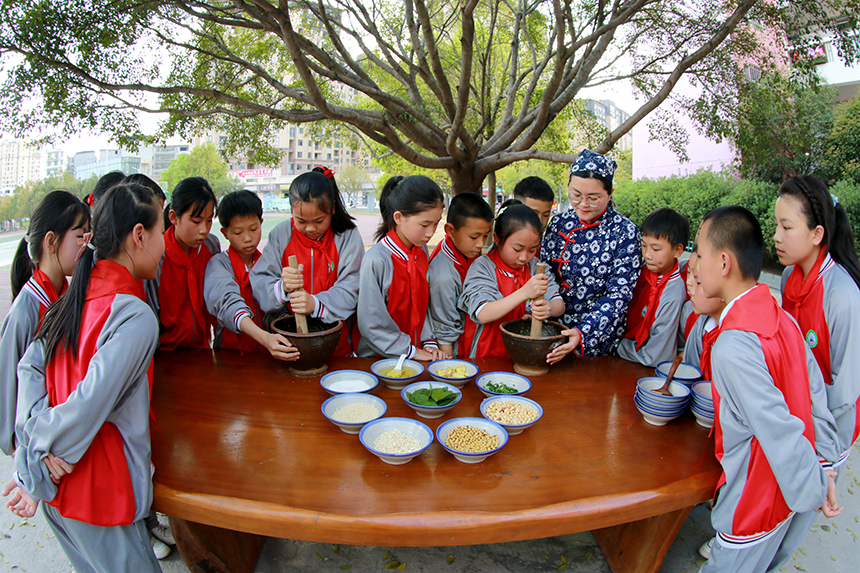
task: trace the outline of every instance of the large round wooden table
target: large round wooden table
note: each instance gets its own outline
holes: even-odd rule
[[[156,354],[152,398],[156,427],[152,429],[155,509],[170,516],[180,550],[191,571],[253,572],[265,536],[344,544],[395,546],[469,545],[540,538],[592,530],[613,571],[657,571],[677,532],[693,505],[710,499],[720,473],[712,440],[689,413],[661,428],[646,424],[632,402],[637,380],[654,371],[614,357],[576,359],[570,356],[544,376],[533,378],[534,387],[527,395],[544,406],[544,416],[535,426],[516,436],[498,453],[479,464],[462,464],[435,442],[420,456],[401,467],[386,464],[362,447],[357,436],[345,434],[321,415],[320,406],[328,396],[316,378],[295,378],[286,365],[266,355],[186,350]],[[462,402],[439,420],[423,420],[400,399],[399,391],[380,386],[374,393],[388,404],[387,415],[419,418],[433,429],[451,417],[478,416],[482,395],[472,382],[464,388]],[[332,359],[328,371],[350,368],[369,371],[371,359]],[[513,370],[509,358],[477,359],[482,372]],[[431,380],[425,372],[418,380]]]

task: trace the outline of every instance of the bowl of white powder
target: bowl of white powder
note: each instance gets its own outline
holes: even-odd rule
[[[321,378],[320,385],[332,396],[349,393],[362,393],[369,392],[376,388],[379,382],[377,377],[372,374],[363,371],[355,370],[340,370],[325,375]]]

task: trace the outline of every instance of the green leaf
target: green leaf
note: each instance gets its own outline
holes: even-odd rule
[[[397,570],[401,571],[404,570],[406,566],[406,562],[404,562],[402,563],[396,567],[396,571]]]
[[[449,554],[447,558],[447,564],[450,565],[454,562],[454,556],[453,554]]]
[[[388,570],[396,569],[400,564],[397,560],[392,560],[385,564],[385,569]]]
[[[556,568],[558,572],[559,571],[562,571],[567,568],[568,564],[569,563],[563,563]]]
[[[346,565],[340,566],[339,569],[342,570],[347,570],[351,569],[351,565],[347,564]]]
[[[386,560],[390,558],[391,556],[391,555],[390,551],[387,551],[383,556],[383,560]]]

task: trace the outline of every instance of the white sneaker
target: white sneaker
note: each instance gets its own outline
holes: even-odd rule
[[[162,560],[169,556],[171,552],[171,548],[167,545],[156,538],[151,536],[150,538],[151,544],[152,549],[155,555],[158,560]]]
[[[709,559],[710,554],[713,544],[715,540],[714,536],[700,546],[698,550],[699,554],[705,559]]]
[[[163,543],[170,545],[175,545],[176,543],[172,531],[168,525],[164,525],[160,523],[155,527],[154,527],[149,530],[152,536],[156,538]]]

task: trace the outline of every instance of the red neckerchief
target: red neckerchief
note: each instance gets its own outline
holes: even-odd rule
[[[464,281],[469,268],[476,258],[469,259],[459,251],[447,235],[434,249],[429,258],[430,262],[440,253],[444,253],[453,263],[460,276],[461,283]]]
[[[799,418],[805,425],[803,434],[814,448],[815,444],[809,381],[805,356],[805,344],[795,324],[778,305],[765,284],[758,285],[736,300],[719,326],[720,332],[739,330],[755,334],[759,339],[769,372],[775,386],[782,394],[792,416]],[[790,515],[791,511],[784,498],[760,444],[754,436],[750,445],[749,474],[755,479],[748,479],[738,503],[745,510],[736,512],[732,528],[735,535],[749,535],[770,530]],[[719,422],[719,409],[718,380],[712,384],[715,403],[716,454],[719,461],[722,457],[722,431]],[[724,473],[718,482],[717,490],[727,481]],[[763,383],[758,380],[749,383]]]
[[[319,240],[314,240],[299,232],[295,227],[295,223],[291,220],[291,238],[282,255],[282,267],[288,266],[289,255],[294,255],[303,267],[304,290],[314,295],[328,290],[334,286],[338,277],[339,255],[334,238],[334,233],[330,226]],[[350,342],[350,330],[345,323],[341,331],[341,338],[334,356],[350,356],[354,350]]]
[[[647,340],[656,316],[656,312],[663,292],[670,279],[676,277],[678,272],[678,263],[676,259],[672,271],[660,276],[646,268],[642,268],[636,287],[633,298],[628,310],[628,317],[627,330],[623,337],[635,339],[637,351]]]
[[[39,317],[39,326],[40,328],[45,314],[50,305],[57,301],[59,297],[68,289],[68,281],[64,276],[63,278],[59,295],[56,291],[48,275],[41,270],[37,268],[32,272],[32,278],[41,288],[47,297],[47,301],[42,301],[40,296]],[[49,304],[44,304],[45,302]]]
[[[500,328],[501,324],[509,320],[521,319],[527,311],[527,304],[523,302],[504,316],[497,320],[483,326],[476,349],[476,358],[507,355],[502,341]],[[493,248],[487,255],[495,265],[496,283],[503,298],[512,294],[526,283],[532,277],[528,263],[519,269],[515,270],[502,260],[497,249]]]
[[[413,346],[420,347],[421,332],[426,315],[429,298],[429,286],[427,280],[429,261],[425,250],[413,245],[409,250],[397,234],[395,229],[391,229],[382,240],[391,253],[393,265],[392,281],[388,293],[387,310],[402,332],[410,336]]]
[[[829,269],[833,262],[825,249],[821,249],[815,263],[804,280],[801,265],[795,265],[786,282],[781,307],[795,318],[821,370],[826,384],[832,384],[830,354],[829,329],[825,317],[823,307],[824,300],[823,273]]]
[[[165,329],[160,339],[161,350],[172,350],[178,347],[192,345],[196,348],[209,348],[209,327],[214,323],[214,319],[207,311],[203,297],[203,280],[206,266],[212,254],[204,244],[186,255],[175,237],[175,227],[171,226],[164,234],[165,244],[165,254],[162,265],[158,291],[160,311],[160,320]]]
[[[105,527],[132,524],[135,513],[135,498],[120,432],[112,422],[105,422],[77,464],[74,472],[64,477],[58,486],[58,493],[49,504],[57,508],[60,514],[67,518]],[[101,259],[93,267],[82,315],[77,360],[71,350],[59,346],[50,362],[46,366],[46,387],[50,403],[54,406],[64,403],[85,377],[92,359],[96,353],[97,345],[117,294],[129,294],[145,299],[140,282],[135,280],[124,266]],[[152,375],[152,361],[150,360],[148,374],[151,393]]]
[[[262,314],[259,307],[253,297],[250,281],[249,271],[240,255],[230,246],[227,251],[233,272],[234,279],[239,287],[241,296],[253,314],[253,321],[262,329]],[[252,352],[260,352],[260,345],[252,338],[243,332],[235,333],[225,327],[221,333],[221,348]],[[262,254],[256,249],[252,256],[252,268]]]
[[[294,255],[303,267],[304,290],[311,294],[317,294],[331,288],[335,283],[337,279],[339,256],[334,240],[334,233],[330,226],[319,240],[312,240],[296,229],[295,224],[291,219],[291,238],[282,255],[282,266],[287,268],[289,256]]]
[[[686,320],[684,331],[684,340],[688,339],[697,319],[699,318],[699,315],[694,311],[689,314]]]
[[[435,257],[441,253],[449,258],[452,262],[460,277],[462,285],[465,280],[465,277],[471,265],[477,258],[468,258],[459,251],[447,235],[441,242],[437,244],[429,259],[432,262]],[[464,331],[458,340],[457,357],[462,358],[468,358],[471,343],[477,330],[477,325],[467,313],[463,327]],[[455,305],[457,301],[452,301]]]

